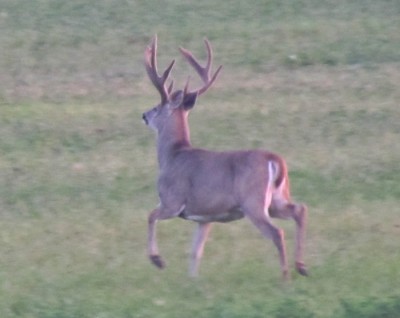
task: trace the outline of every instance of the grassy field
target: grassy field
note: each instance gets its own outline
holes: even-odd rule
[[[240,1],[153,1],[80,0],[64,1],[46,1],[0,0],[0,317],[62,318],[83,317],[113,318],[194,317],[214,318],[299,317],[345,318],[400,317],[400,107],[400,4],[398,0],[372,1],[295,0],[246,2]],[[160,65],[165,65],[171,58],[178,58],[173,76],[181,86],[189,71],[176,49],[182,44],[204,58],[203,38],[207,35],[215,49],[215,64],[224,64],[224,69],[213,89],[200,99],[190,118],[193,145],[214,149],[265,148],[281,153],[289,163],[293,197],[309,205],[309,225],[306,259],[311,276],[306,279],[293,273],[290,284],[281,283],[277,254],[272,243],[264,239],[246,220],[222,225],[216,223],[206,248],[199,279],[192,280],[187,277],[187,260],[194,224],[177,219],[159,223],[160,248],[168,267],[160,272],[148,262],[145,249],[147,216],[158,202],[154,185],[157,173],[154,135],[141,123],[141,113],[158,102],[158,96],[145,74],[142,62],[144,48],[156,32],[159,38]],[[294,241],[293,222],[277,221],[286,231],[291,264]]]

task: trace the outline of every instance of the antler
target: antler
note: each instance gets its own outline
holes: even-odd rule
[[[152,41],[151,46],[146,48],[145,53],[145,67],[148,75],[153,84],[159,92],[161,97],[161,104],[164,105],[168,100],[169,102],[169,97],[173,87],[173,81],[167,89],[166,86],[166,82],[169,76],[173,66],[176,60],[173,60],[164,72],[162,76],[158,76],[157,65],[157,35],[155,35]]]
[[[207,91],[208,89],[213,83],[217,77],[222,67],[222,65],[219,66],[217,70],[211,78],[210,74],[212,65],[212,50],[209,42],[206,38],[204,41],[207,49],[207,53],[208,57],[206,65],[204,67],[199,64],[191,52],[181,47],[180,50],[183,55],[189,63],[196,71],[201,78],[204,84],[204,86],[189,93],[192,93],[200,95]],[[188,78],[185,88],[185,94],[188,94],[187,89],[188,91],[189,82],[190,78]]]

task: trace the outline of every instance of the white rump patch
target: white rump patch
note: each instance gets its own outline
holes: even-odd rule
[[[271,203],[272,197],[272,192],[274,187],[274,183],[276,178],[277,167],[275,165],[273,161],[268,161],[268,179],[264,201],[264,212],[268,218],[269,214],[268,209]]]

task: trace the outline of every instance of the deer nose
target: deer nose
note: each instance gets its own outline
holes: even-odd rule
[[[147,125],[148,125],[148,121],[146,117],[145,113],[143,113],[142,118],[143,122]]]

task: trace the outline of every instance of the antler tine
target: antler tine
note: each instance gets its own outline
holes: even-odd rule
[[[157,63],[157,35],[155,35],[151,43],[151,46],[147,47],[145,51],[145,67],[148,75],[151,81],[156,88],[159,92],[161,97],[161,102],[162,104],[166,103],[169,99],[169,95],[172,90],[173,82],[172,82],[167,90],[166,86],[166,82],[169,76],[173,66],[174,66],[175,60],[173,60],[164,72],[162,76],[158,76]]]
[[[168,92],[170,95],[173,89],[174,83],[174,81],[172,80],[168,88]]]
[[[220,70],[222,69],[222,65],[220,65],[217,70],[212,77],[211,80],[209,80],[207,84],[200,89],[199,88],[198,95],[200,95],[207,91],[209,87],[213,84],[219,74]]]
[[[213,54],[212,49],[210,43],[206,37],[204,40],[205,45],[207,49],[207,63],[206,67],[208,70],[208,75],[210,74],[210,70],[212,66],[212,56]]]
[[[211,46],[208,40],[206,39],[204,40],[207,51],[207,61],[204,67],[199,64],[196,59],[190,51],[181,47],[180,50],[183,55],[189,63],[196,71],[201,78],[204,84],[204,86],[196,91],[199,95],[203,94],[213,83],[217,77],[219,73],[222,68],[222,65],[218,67],[217,71],[213,75],[210,79],[210,75],[212,66],[212,59],[213,55]],[[185,90],[188,88],[186,86]]]

